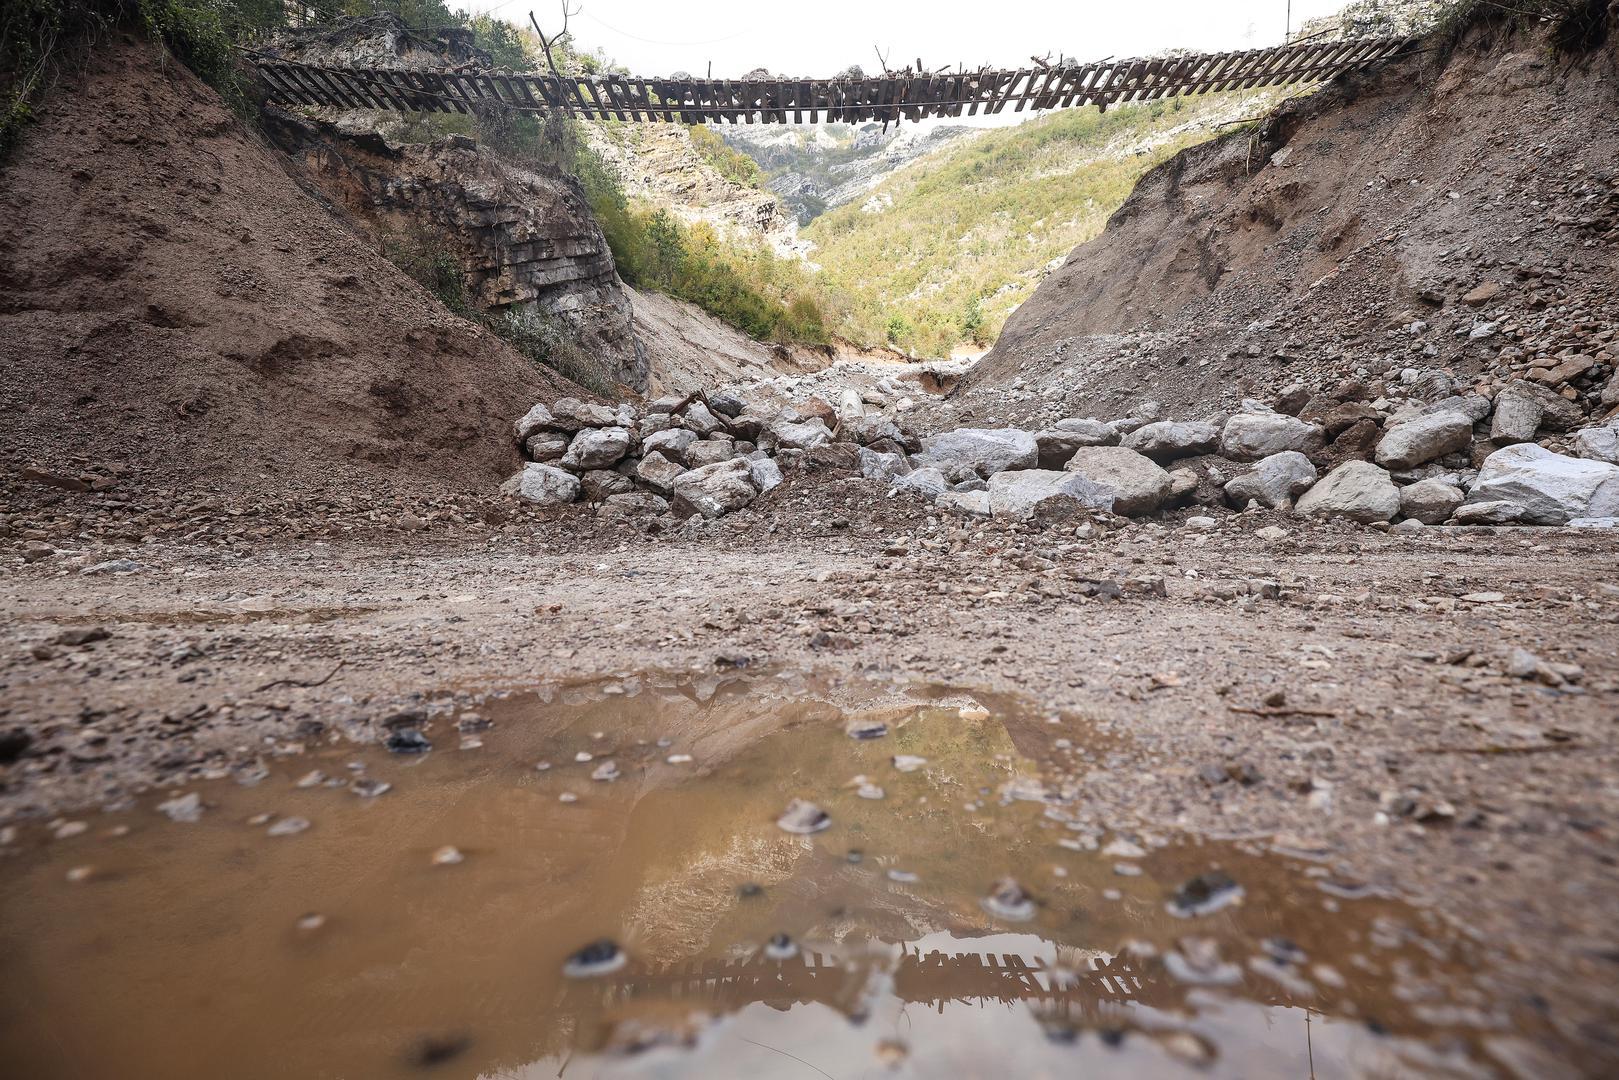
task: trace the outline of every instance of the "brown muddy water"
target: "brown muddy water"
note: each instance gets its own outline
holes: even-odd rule
[[[1073,1076],[1385,1077],[1502,1075],[1513,1062],[1545,1060],[1534,1015],[1492,977],[1482,948],[1425,911],[1337,880],[1324,866],[1269,853],[1261,843],[1142,832],[1083,817],[1071,797],[1108,759],[1108,734],[1013,702],[906,687],[831,688],[769,674],[703,684],[624,683],[491,699],[425,723],[430,752],[407,754],[337,744],[269,760],[264,771],[153,794],[135,807],[17,828],[0,867],[0,1073],[28,1080],[334,1078]],[[813,800],[831,819],[820,832],[791,834],[776,823],[793,799]],[[565,975],[571,957],[597,941],[606,972]],[[854,739],[849,726],[886,727],[881,737]]]

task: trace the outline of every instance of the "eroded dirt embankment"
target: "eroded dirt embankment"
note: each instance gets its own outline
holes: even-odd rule
[[[288,176],[278,155],[225,108],[218,96],[155,46],[130,39],[110,43],[52,94],[0,181],[0,391],[6,422],[0,448],[11,471],[33,462],[71,475],[90,469],[214,490],[269,483],[281,492],[427,486],[472,489],[497,483],[518,464],[505,433],[512,415],[573,388],[472,324],[450,315],[335,212],[315,201]]]
[[[1189,149],[1147,174],[1098,238],[1077,248],[1009,320],[995,348],[973,376],[963,403],[1018,413],[1060,402],[1071,412],[1117,413],[1145,396],[1175,407],[1217,408],[1301,381],[1311,384],[1401,365],[1447,368],[1463,381],[1497,382],[1525,372],[1537,357],[1612,356],[1619,319],[1619,103],[1619,34],[1609,28],[1606,43],[1561,54],[1544,28],[1481,14],[1478,24],[1454,43],[1436,34],[1406,56],[1283,105],[1260,122]]]

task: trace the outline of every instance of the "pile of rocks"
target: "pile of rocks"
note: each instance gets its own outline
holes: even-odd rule
[[[780,408],[748,404],[732,392],[661,397],[642,412],[629,405],[608,406],[567,399],[531,410],[515,426],[530,463],[507,483],[508,492],[535,504],[599,502],[607,515],[664,514],[713,518],[744,506],[782,481],[782,468],[830,467],[888,484],[890,497],[909,496],[966,516],[1024,520],[1090,512],[1144,517],[1177,506],[1285,510],[1304,516],[1407,525],[1609,523],[1619,516],[1619,422],[1573,430],[1585,417],[1574,402],[1528,379],[1509,382],[1492,400],[1476,393],[1460,394],[1433,372],[1426,399],[1367,400],[1366,388],[1353,378],[1325,393],[1294,388],[1272,404],[1246,399],[1234,413],[1197,421],[1169,421],[1151,401],[1124,419],[1067,418],[1045,429],[962,427],[920,438],[846,389],[835,406],[821,396]],[[1542,435],[1569,455],[1532,441]]]

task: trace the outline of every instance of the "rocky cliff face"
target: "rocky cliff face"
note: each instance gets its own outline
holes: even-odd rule
[[[393,145],[372,131],[348,133],[336,123],[304,120],[283,114],[272,118],[268,130],[320,190],[370,226],[385,245],[399,245],[420,254],[449,253],[462,271],[470,301],[479,308],[531,312],[561,325],[608,377],[641,392],[648,387],[648,360],[634,333],[629,299],[616,274],[608,245],[578,184],[559,172],[521,168],[457,135],[428,144]]]
[[[721,177],[698,153],[685,126],[676,124],[645,124],[609,126],[596,123],[580,124],[592,148],[619,179],[627,195],[665,209],[686,223],[707,222],[726,238],[745,241],[763,240],[780,256],[800,256],[810,247],[798,238],[796,221],[784,213],[774,193]]]

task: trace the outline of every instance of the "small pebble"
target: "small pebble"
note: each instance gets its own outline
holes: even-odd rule
[[[65,876],[67,881],[75,883],[83,882],[88,880],[94,875],[94,868],[87,865],[73,867],[68,870]]]
[[[438,849],[433,854],[432,859],[433,865],[455,865],[464,861],[464,854],[457,848],[449,844]]]
[[[296,925],[300,931],[311,932],[321,929],[326,924],[326,917],[319,913],[307,913],[298,919]]]
[[[895,755],[892,759],[893,767],[898,771],[905,773],[914,772],[927,764],[927,758],[913,755]]]
[[[88,831],[89,825],[82,821],[67,821],[56,827],[53,832],[54,837],[59,840],[69,839],[80,835]]]
[[[575,763],[586,763],[593,760],[594,755],[586,751],[578,751],[574,757]]]
[[[691,763],[693,759],[691,755],[687,754],[671,754],[666,759],[667,764],[676,765]]]
[[[591,977],[609,973],[623,967],[628,959],[615,942],[604,938],[584,947],[568,958],[564,965],[563,971],[566,976],[574,978]]]
[[[268,835],[276,837],[292,835],[303,832],[311,826],[310,820],[300,817],[288,817],[280,820],[271,825],[267,831]]]
[[[570,804],[578,801],[578,797],[575,793],[569,792],[561,792],[558,797],[559,802]]]
[[[779,961],[789,959],[798,954],[799,950],[797,945],[786,933],[777,933],[766,944],[764,951],[767,958]]]
[[[600,764],[592,773],[592,779],[596,781],[612,781],[619,778],[620,773],[615,761],[609,759]]]

